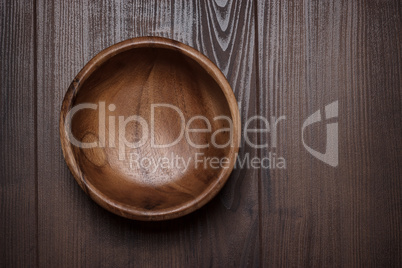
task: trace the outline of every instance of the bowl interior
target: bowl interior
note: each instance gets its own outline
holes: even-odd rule
[[[223,175],[227,167],[226,160],[234,157],[231,139],[231,123],[225,117],[233,120],[227,99],[219,85],[209,73],[197,62],[179,51],[160,47],[140,47],[118,53],[104,62],[83,81],[72,101],[72,106],[91,104],[97,105],[77,111],[71,122],[71,132],[77,140],[86,144],[97,143],[93,148],[80,148],[72,145],[72,152],[86,183],[112,203],[139,211],[151,211],[155,214],[178,209],[192,202],[209,191]]]

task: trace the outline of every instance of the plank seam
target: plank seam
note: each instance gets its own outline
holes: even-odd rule
[[[257,113],[259,113],[261,104],[260,103],[260,84],[259,77],[260,79],[259,70],[259,46],[258,29],[259,31],[258,22],[258,9],[257,11],[258,1],[256,0],[253,1],[254,21],[254,55],[255,61],[254,59],[255,67],[256,93],[257,99],[256,103]],[[258,199],[257,197],[258,203],[258,239],[259,247],[258,251],[259,255],[259,266],[263,264],[262,255],[262,221],[261,212],[262,205],[261,203],[262,195],[261,191],[262,185],[261,179],[262,177],[261,173],[262,171],[260,168],[257,173],[258,179]],[[261,136],[257,133],[257,144],[261,144]],[[260,127],[260,120],[257,120],[257,129],[261,128]],[[261,150],[257,149],[257,155],[261,157]]]
[[[36,220],[35,224],[36,224],[35,228],[36,252],[35,250],[36,258],[36,267],[39,267],[39,199],[38,164],[38,72],[37,68],[38,60],[38,36],[37,29],[38,25],[37,16],[37,0],[34,0],[33,3],[33,39],[34,69],[33,79],[34,93],[34,129],[35,127],[34,134],[34,151],[35,159],[34,163],[35,175],[35,206]]]

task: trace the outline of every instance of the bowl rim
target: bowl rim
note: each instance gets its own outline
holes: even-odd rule
[[[147,36],[131,38],[115,44],[103,50],[90,60],[76,76],[68,88],[61,106],[59,123],[60,139],[64,158],[72,174],[79,185],[89,197],[102,207],[113,213],[130,219],[146,221],[157,221],[177,218],[190,213],[200,208],[212,199],[221,189],[226,182],[234,167],[239,149],[241,124],[238,106],[235,96],[232,89],[221,70],[210,60],[199,51],[189,46],[177,41],[162,37]],[[194,199],[185,203],[181,206],[157,211],[136,209],[135,207],[116,201],[105,195],[99,190],[86,180],[84,175],[76,161],[73,153],[72,146],[67,137],[68,135],[65,130],[65,119],[72,106],[75,97],[84,81],[96,70],[109,59],[118,54],[128,50],[144,47],[163,48],[177,51],[192,59],[204,69],[215,81],[223,92],[229,107],[232,119],[233,129],[233,143],[227,156],[229,159],[229,167],[220,172],[219,178]]]

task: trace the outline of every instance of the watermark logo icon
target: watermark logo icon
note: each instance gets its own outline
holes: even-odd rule
[[[302,129],[302,141],[304,146],[309,153],[318,159],[327,164],[333,167],[338,166],[338,123],[330,123],[326,124],[326,148],[325,153],[318,152],[307,145],[304,140],[304,134],[305,128],[322,120],[321,115],[321,110],[317,110],[317,111],[308,117],[303,124]],[[338,118],[338,100],[325,106],[325,119]]]

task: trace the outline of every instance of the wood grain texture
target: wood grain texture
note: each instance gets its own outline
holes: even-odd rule
[[[213,3],[156,1],[88,2],[75,1],[70,3],[62,3],[50,1],[38,1],[38,16],[45,19],[38,21],[38,87],[40,91],[38,96],[39,176],[39,264],[45,266],[65,266],[86,265],[103,267],[118,266],[186,266],[190,265],[211,266],[229,266],[252,263],[258,260],[257,181],[251,171],[239,170],[229,179],[228,188],[220,197],[216,198],[199,211],[174,221],[159,223],[146,223],[135,222],[112,215],[96,205],[80,190],[62,159],[59,139],[56,134],[58,117],[57,110],[71,80],[91,57],[103,49],[115,43],[132,37],[152,35],[169,37],[190,45],[201,51],[217,64],[227,77],[238,99],[244,100],[243,117],[255,110],[254,75],[248,65],[254,63],[254,20],[253,6],[249,3],[229,3],[225,5]],[[242,152],[252,150],[242,147]]]
[[[1,1],[0,6],[0,120],[0,211],[0,267],[20,267],[36,265],[37,248],[36,231],[36,185],[35,116],[35,105],[36,93],[35,89],[34,50],[34,7],[32,3],[12,2]]]
[[[400,172],[402,123],[401,118],[401,65],[400,58],[401,9],[399,1],[380,1],[361,4],[350,2],[294,1],[286,2],[268,1],[259,5],[258,26],[259,76],[261,112],[264,116],[276,116],[285,115],[286,119],[278,128],[279,138],[277,148],[268,148],[287,159],[287,170],[272,170],[262,174],[261,220],[262,258],[268,266],[334,266],[395,267],[401,265],[401,201],[402,193]],[[327,123],[339,122],[339,166],[334,168],[316,159],[304,149],[301,138],[302,124],[312,113],[337,100],[339,101],[339,117]],[[318,151],[325,152],[326,127],[324,121],[309,128],[305,142]]]
[[[401,3],[397,0],[363,1],[215,1],[141,0],[101,1],[85,0],[63,1],[38,0],[34,1],[0,1],[0,122],[0,186],[1,190],[0,217],[0,266],[87,267],[175,266],[179,267],[296,266],[329,266],[400,267],[402,263],[402,193],[401,180],[402,118]],[[242,141],[240,156],[268,156],[270,151],[286,158],[287,170],[237,168],[220,194],[203,208],[182,218],[161,223],[142,223],[115,216],[97,205],[80,189],[64,162],[59,139],[58,122],[62,99],[73,78],[90,59],[103,49],[125,39],[149,35],[163,36],[177,40],[196,48],[216,63],[228,79],[241,106],[242,121],[257,114],[267,117],[285,115],[286,119],[278,124],[277,148],[272,148],[271,135],[250,136],[255,143],[269,142],[269,148],[255,150]],[[340,116],[327,122],[339,125],[339,165],[334,169],[310,155],[302,145],[301,126],[308,116],[338,99]],[[316,150],[324,153],[326,146],[325,121],[311,126],[306,132],[306,143]]]

